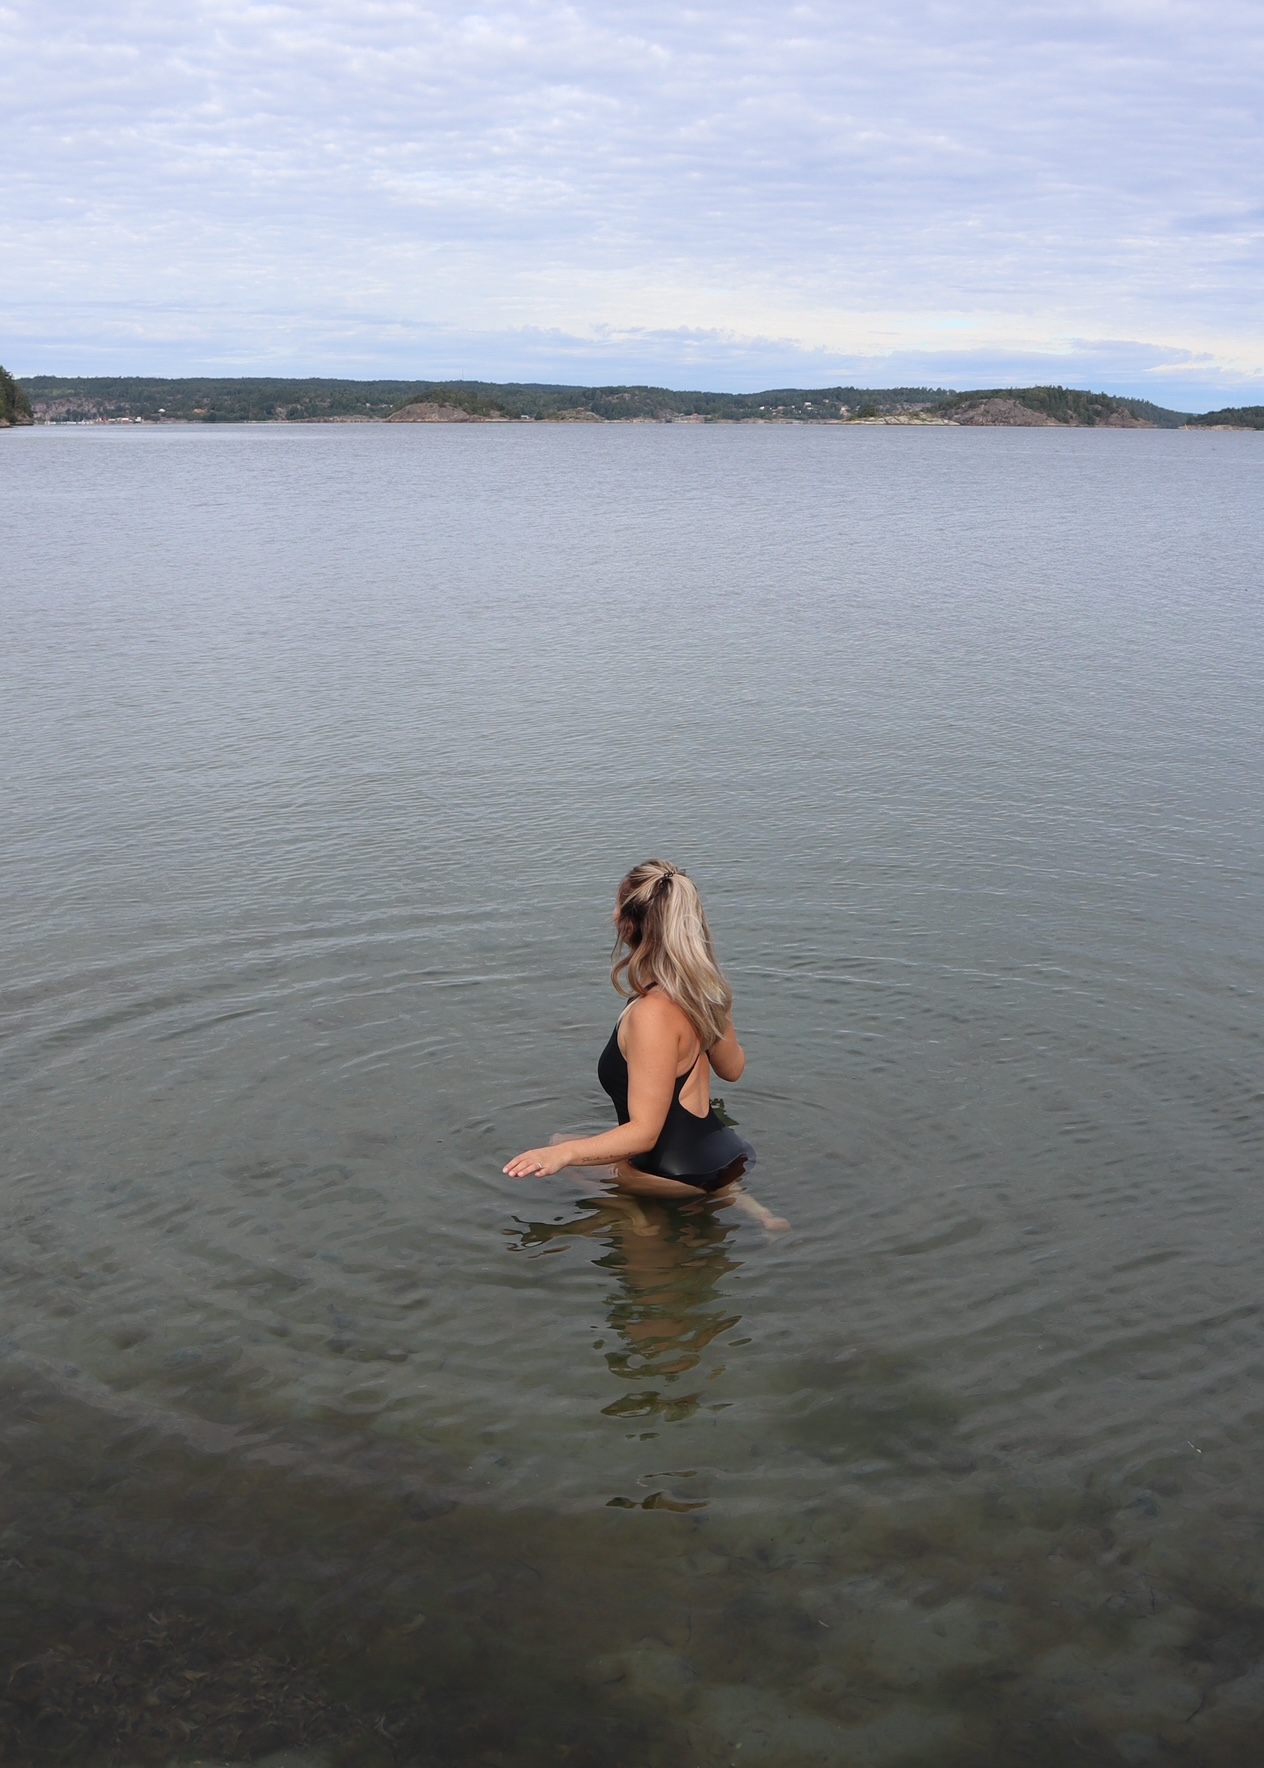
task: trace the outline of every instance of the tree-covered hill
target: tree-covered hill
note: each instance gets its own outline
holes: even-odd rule
[[[1190,427],[1232,428],[1264,430],[1264,406],[1247,406],[1235,408],[1225,408],[1188,419]]]
[[[24,426],[34,422],[27,394],[22,385],[4,368],[0,366],[0,427]]]
[[[1122,420],[1164,428],[1179,428],[1191,420],[1186,414],[1158,406],[1148,401],[1068,389],[1057,385],[1030,388],[978,390],[954,395],[941,405],[939,414],[950,419],[967,413],[992,401],[1002,401],[1025,408],[1047,423],[1078,427],[1118,427]]]
[[[366,381],[256,377],[85,377],[33,376],[22,380],[38,419],[54,422],[130,419],[208,422],[266,421],[289,418],[294,421],[386,416],[409,390],[412,384],[395,381]]]

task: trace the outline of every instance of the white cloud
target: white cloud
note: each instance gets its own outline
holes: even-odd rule
[[[400,3],[97,5],[23,2],[0,13],[0,55],[7,70],[0,350],[20,368],[235,366],[333,372],[564,373],[613,380],[643,362],[649,378],[737,385],[733,378],[889,380],[899,364],[923,364],[915,379],[957,383],[1039,376],[1148,388],[1154,397],[1264,384],[1264,122],[1264,15],[1255,4],[857,4],[665,6],[518,0],[473,12]]]

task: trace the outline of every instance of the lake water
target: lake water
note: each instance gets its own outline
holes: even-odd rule
[[[186,1761],[338,1747],[358,1761],[664,1768],[1254,1762],[1264,1707],[1264,1095],[1260,1066],[1264,938],[1264,446],[1257,435],[1149,432],[525,426],[33,430],[0,437],[4,758],[0,1360],[4,1674],[0,1735],[33,1760]],[[608,1121],[593,1069],[618,1007],[607,980],[612,889],[626,867],[653,854],[687,866],[707,901],[750,1067],[726,1102],[761,1156],[750,1189],[794,1226],[773,1239],[732,1208],[651,1209],[652,1234],[564,1178],[512,1183],[500,1167],[519,1148]]]

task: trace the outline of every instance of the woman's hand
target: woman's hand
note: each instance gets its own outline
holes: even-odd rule
[[[513,1159],[502,1170],[508,1176],[519,1178],[530,1176],[551,1176],[572,1163],[572,1143],[562,1142],[555,1145],[526,1151]]]

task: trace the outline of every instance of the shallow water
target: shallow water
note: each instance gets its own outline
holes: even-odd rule
[[[529,427],[33,431],[0,441],[6,781],[0,1336],[11,1484],[3,1545],[23,1567],[1,1613],[12,1652],[71,1638],[86,1665],[155,1602],[180,1625],[264,1631],[275,1660],[381,1720],[371,1746],[397,1760],[748,1762],[1248,1761],[1264,1706],[1261,1095],[1264,450],[1249,434]],[[698,877],[736,993],[750,1077],[726,1099],[761,1156],[750,1186],[795,1227],[772,1241],[732,1210],[661,1211],[650,1236],[564,1180],[513,1184],[499,1168],[520,1147],[606,1120],[593,1066],[617,1006],[605,979],[613,881],[652,852]],[[237,1744],[370,1746],[310,1696]],[[164,1731],[151,1711],[133,1752],[197,1753],[210,1721]],[[21,1708],[23,1748],[53,1755],[65,1739]]]

